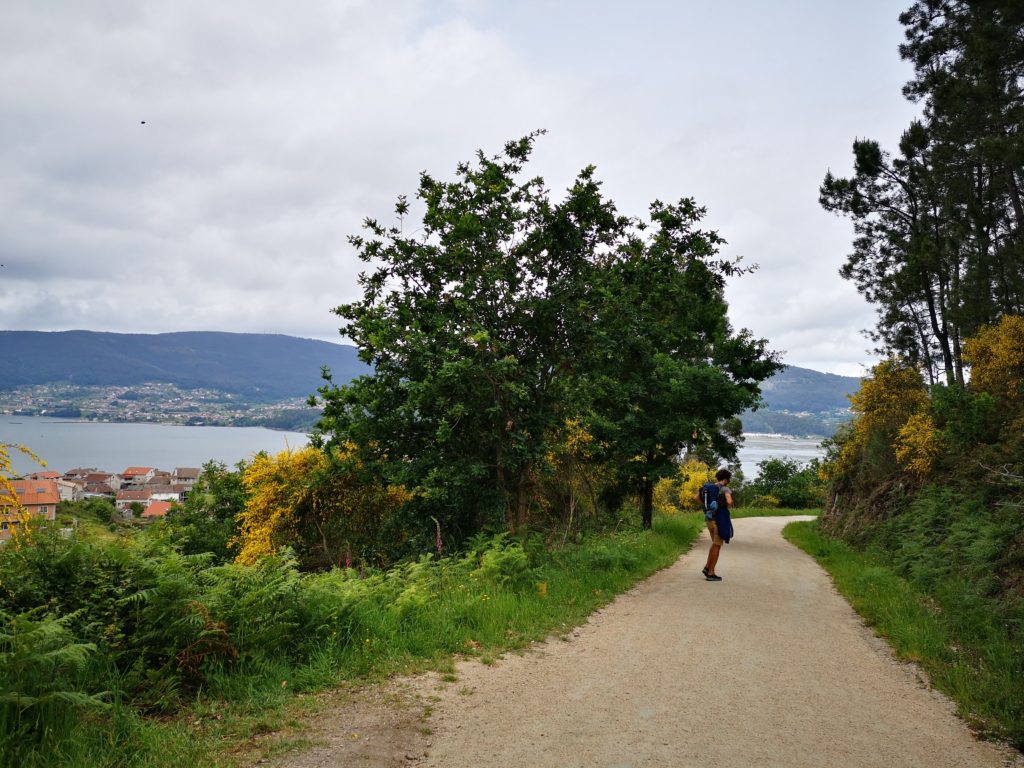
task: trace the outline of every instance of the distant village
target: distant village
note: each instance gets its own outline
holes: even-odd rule
[[[79,501],[91,498],[104,498],[113,501],[118,514],[125,519],[134,519],[137,513],[144,522],[164,517],[174,505],[183,502],[195,484],[201,472],[200,468],[180,467],[170,472],[151,467],[129,467],[120,473],[112,473],[92,468],[74,468],[63,474],[53,471],[41,471],[10,481],[18,501],[25,513],[50,521],[56,521],[57,505],[63,501]],[[19,515],[11,511],[0,512],[0,541],[11,539],[12,527],[19,524]],[[0,509],[10,510],[14,505],[9,497],[0,495]]]
[[[267,403],[250,402],[240,396],[206,388],[186,389],[165,383],[146,383],[129,386],[90,386],[54,383],[24,386],[0,392],[0,415],[17,416],[42,416],[97,421],[143,423],[147,422],[199,426],[241,426],[262,425],[286,429],[300,427],[315,419],[315,414],[302,397]]]

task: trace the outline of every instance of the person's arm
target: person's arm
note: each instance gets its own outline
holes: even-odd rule
[[[725,494],[725,498],[729,509],[732,509],[734,505],[733,503],[733,499],[730,488],[724,489]]]

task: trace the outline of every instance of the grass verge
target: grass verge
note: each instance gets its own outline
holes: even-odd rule
[[[858,551],[819,532],[817,521],[791,523],[784,528],[782,535],[812,556],[829,572],[837,589],[876,632],[889,641],[899,658],[919,664],[927,673],[933,685],[951,697],[970,726],[986,737],[1004,739],[1019,749],[1024,748],[1024,676],[1021,669],[1021,650],[1013,641],[1007,629],[963,597],[967,592],[953,581],[945,582],[935,595],[925,595],[890,569],[878,555]]]
[[[426,669],[452,673],[456,655],[478,656],[484,663],[550,635],[562,635],[633,584],[673,562],[690,547],[703,525],[695,516],[657,517],[653,532],[631,528],[588,536],[582,543],[548,549],[540,539],[476,538],[466,552],[439,559],[427,556],[383,572],[334,571],[302,574],[288,555],[267,559],[256,566],[214,565],[142,542],[80,544],[56,535],[0,558],[0,659],[0,765],[121,767],[226,766],[245,764],[303,744],[303,722],[323,698],[313,693]],[[45,602],[54,605],[52,616],[30,606]],[[60,596],[82,598],[65,606]]]

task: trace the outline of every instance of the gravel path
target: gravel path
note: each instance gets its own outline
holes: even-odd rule
[[[793,518],[749,518],[736,521],[736,539],[724,548],[718,570],[724,582],[708,583],[700,575],[708,543],[705,535],[687,555],[613,602],[565,640],[554,639],[521,656],[508,655],[491,668],[472,660],[457,665],[458,681],[445,684],[436,674],[398,684],[410,712],[424,718],[423,705],[430,706],[420,728],[407,716],[404,729],[375,734],[376,750],[353,751],[359,739],[338,740],[288,762],[289,766],[364,765],[415,765],[423,768],[460,766],[518,768],[709,766],[715,768],[748,768],[755,766],[866,768],[953,768],[1024,765],[1019,754],[974,739],[946,699],[928,688],[914,668],[897,662],[833,588],[818,564],[780,537],[781,528]],[[349,725],[327,716],[322,733],[349,731]],[[373,718],[371,708],[350,717]]]

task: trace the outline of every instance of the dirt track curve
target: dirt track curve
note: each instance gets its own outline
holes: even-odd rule
[[[566,640],[553,639],[521,656],[509,655],[490,668],[473,660],[458,664],[458,681],[445,683],[435,674],[394,683],[389,694],[366,693],[320,718],[312,736],[319,746],[274,764],[294,768],[321,766],[392,766],[492,768],[642,767],[785,768],[968,768],[1024,765],[1019,754],[976,740],[945,698],[928,688],[915,668],[898,662],[834,590],[824,570],[780,536],[781,527],[794,518],[749,518],[736,521],[736,539],[724,548],[718,570],[725,581],[711,584],[700,577],[707,546],[706,532],[691,552],[598,612]]]

